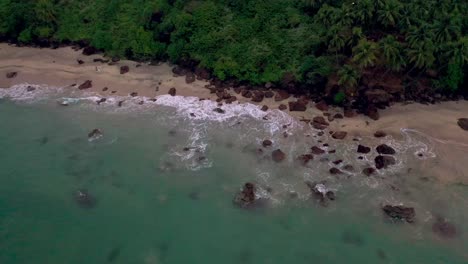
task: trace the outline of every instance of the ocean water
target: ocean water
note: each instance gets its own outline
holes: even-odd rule
[[[327,132],[320,137],[317,131],[279,111],[262,112],[254,105],[222,106],[224,114],[214,112],[215,103],[191,98],[160,96],[155,103],[145,98],[113,97],[98,106],[96,95],[77,92],[70,88],[38,87],[28,93],[26,84],[0,90],[0,264],[30,263],[314,263],[468,263],[468,187],[462,184],[445,185],[427,176],[430,170],[437,166],[438,155],[437,144],[416,131],[402,129],[402,139],[384,138],[358,138],[341,141],[332,139]],[[376,146],[384,142],[397,150],[397,164],[368,177],[361,173],[362,169],[372,165]],[[242,209],[233,204],[233,198],[247,181],[257,185],[256,195],[268,201],[264,206],[253,209]],[[381,206],[385,204],[402,204],[416,208],[416,220],[412,224],[390,220],[382,214]],[[313,199],[305,181],[323,181],[326,188],[335,192],[337,198],[324,207]],[[456,237],[441,238],[431,230],[437,216],[442,216],[456,227]],[[312,145],[337,152],[317,156],[304,167],[295,158],[309,151]],[[90,207],[80,206],[75,198],[79,190],[85,190],[96,199]],[[271,160],[271,152],[279,147],[287,156],[280,164]],[[357,144],[373,147],[371,153],[363,155],[356,153]],[[103,136],[94,140],[88,139],[88,133],[95,128],[101,129]],[[328,172],[331,167],[340,168],[344,173],[335,176]],[[264,139],[273,140],[273,146],[265,149],[261,144]],[[344,161],[338,165],[331,163],[339,158]],[[117,107],[117,101],[125,100],[121,107]],[[352,165],[353,170],[346,170],[345,165]],[[66,108],[58,103],[68,102]]]

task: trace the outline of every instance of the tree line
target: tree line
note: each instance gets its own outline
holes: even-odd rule
[[[461,88],[467,86],[468,70],[468,2],[448,0],[272,0],[208,0],[204,1],[180,0],[0,0],[0,39],[26,44],[86,42],[110,56],[125,57],[138,60],[168,60],[175,63],[194,61],[201,67],[211,70],[214,76],[222,80],[232,79],[257,84],[280,82],[286,73],[292,74],[303,87],[323,87],[330,78],[335,78],[338,84],[346,90],[356,89],[364,72],[377,69],[404,77],[417,78],[432,75],[431,89],[447,92],[460,92]]]

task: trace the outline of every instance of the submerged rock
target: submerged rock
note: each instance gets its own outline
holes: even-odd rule
[[[375,158],[375,165],[377,169],[380,169],[388,167],[388,166],[396,164],[396,160],[391,156],[384,156],[380,155]]]
[[[80,189],[76,191],[75,192],[73,196],[75,201],[80,207],[88,209],[93,208],[96,206],[97,202],[96,198],[92,195],[85,189]]]
[[[414,222],[415,214],[415,210],[413,207],[397,206],[389,205],[385,205],[382,209],[385,214],[391,218],[394,219],[404,220],[409,223],[413,223]]]
[[[436,221],[433,223],[432,227],[432,231],[437,235],[443,238],[453,238],[457,235],[456,227],[452,224],[448,222],[444,219],[441,217],[437,217]]]
[[[342,174],[343,172],[337,168],[333,167],[329,169],[330,174],[336,175],[334,174]]]
[[[303,165],[306,165],[309,161],[313,160],[313,155],[311,154],[303,154],[299,156],[298,159]]]
[[[95,140],[103,136],[102,132],[99,129],[95,128],[97,129],[93,129],[89,134],[88,132],[88,136],[89,140]]]
[[[382,145],[377,146],[376,149],[379,154],[394,155],[396,153],[394,149],[391,147],[385,144],[380,144]]]
[[[286,110],[287,110],[287,106],[283,104],[280,104],[278,108],[278,109],[283,111]]]
[[[375,173],[376,170],[374,168],[370,167],[363,169],[362,173],[367,176],[369,176]]]
[[[260,207],[262,207],[266,205],[267,199],[261,198],[257,198],[256,195],[257,188],[254,183],[248,182],[247,182],[239,193],[236,194],[233,200],[233,203],[237,206],[242,207],[240,208],[250,209]]]
[[[79,85],[78,89],[81,90],[88,89],[92,87],[92,81],[90,80],[86,80],[85,82],[80,85]]]
[[[461,128],[464,130],[468,131],[468,118],[460,118],[457,123],[460,127]]]
[[[324,152],[326,151],[316,146],[312,146],[314,147],[311,147],[311,150],[312,154],[319,155],[326,153]]]
[[[325,119],[325,118],[321,116],[317,116],[313,118],[312,122],[312,126],[316,129],[322,130],[328,127],[329,125],[329,124]]]
[[[225,112],[226,111],[220,108],[214,108],[213,111],[220,114],[224,114]]]
[[[277,149],[272,152],[272,157],[273,161],[277,162],[281,162],[282,161],[286,158],[286,154],[279,149]]]
[[[336,198],[335,193],[327,188],[324,184],[325,183],[319,183],[307,181],[306,184],[309,188],[313,197],[323,206],[327,206],[328,205],[328,201],[334,201]]]
[[[268,108],[269,109],[267,105],[263,105],[261,109],[261,110],[266,112],[267,110],[268,112]]]

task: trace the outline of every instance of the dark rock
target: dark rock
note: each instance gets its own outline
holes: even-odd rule
[[[91,139],[96,139],[102,136],[102,132],[98,129],[93,129],[92,131],[88,133],[88,138]]]
[[[264,93],[260,91],[254,91],[252,94],[252,100],[253,102],[257,102],[258,103],[263,101],[264,97]]]
[[[187,72],[187,70],[179,66],[177,66],[173,68],[172,71],[176,76],[182,76],[186,74]]]
[[[88,46],[84,48],[82,52],[83,55],[89,56],[97,53],[98,51],[97,49],[91,46]]]
[[[379,154],[394,155],[396,153],[394,149],[391,147],[385,144],[380,144],[382,145],[377,146],[376,149]]]
[[[79,85],[78,89],[81,90],[88,89],[92,87],[92,81],[90,80],[86,80],[85,82],[80,85]]]
[[[366,175],[367,176],[369,176],[375,173],[376,170],[374,168],[370,167],[363,169],[362,173]]]
[[[255,201],[255,191],[256,187],[253,183],[247,182],[244,186],[242,190],[234,197],[233,203],[238,206],[244,208],[246,208],[252,206]]]
[[[77,63],[80,65],[84,64],[84,61],[80,59],[79,60],[78,58]]]
[[[282,161],[286,158],[286,154],[279,149],[277,149],[272,152],[272,157],[273,161],[277,162],[281,162]]]
[[[333,118],[338,119],[343,119],[344,118],[342,114],[338,113],[334,115]]]
[[[101,90],[103,91],[107,91],[108,89],[108,87],[105,87]]]
[[[267,105],[263,105],[261,109],[263,111],[267,111],[268,110],[268,106]]]
[[[96,198],[92,195],[85,189],[80,189],[76,191],[73,194],[75,202],[81,207],[86,209],[90,209],[95,207],[97,203],[97,202]]]
[[[303,100],[298,100],[295,102],[289,102],[289,107],[290,111],[306,111],[307,107],[307,101]]]
[[[348,118],[351,118],[356,116],[358,114],[354,111],[356,110],[350,109],[345,109],[344,112],[344,116]]]
[[[375,158],[375,165],[377,169],[380,169],[388,167],[388,166],[396,164],[396,163],[395,159],[391,156],[384,156],[380,155]]]
[[[248,90],[242,90],[241,95],[246,98],[252,98],[252,92]]]
[[[129,72],[129,66],[121,66],[120,69],[120,74],[124,74]]]
[[[211,72],[206,69],[202,67],[198,67],[198,65],[195,69],[195,75],[199,78],[197,79],[204,80],[209,80],[211,77]]]
[[[314,117],[312,121],[312,125],[315,129],[319,129],[322,130],[326,128],[330,124],[323,118],[325,117],[317,116],[315,117]]]
[[[388,104],[392,99],[393,98],[392,95],[391,95],[385,91],[380,89],[375,89],[373,90],[368,90],[365,92],[365,96],[368,102],[372,104]]]
[[[372,148],[361,145],[358,145],[357,152],[360,153],[366,154],[370,152],[372,150],[370,149]]]
[[[327,206],[328,199],[329,200],[335,200],[336,198],[334,193],[326,188],[326,186],[322,183],[310,182],[306,182],[306,184],[309,188],[311,192],[313,197],[323,206]]]
[[[347,171],[351,171],[350,172],[354,171],[354,167],[352,165],[348,164],[344,166],[343,165],[343,169]]]
[[[265,98],[273,98],[275,94],[274,93],[273,91],[266,91],[264,94]]]
[[[195,80],[195,76],[192,72],[188,72],[186,75],[185,82],[188,84],[193,83]]]
[[[332,162],[333,164],[337,165],[343,162],[343,160],[339,159],[340,160],[336,160]]]
[[[432,231],[437,235],[443,238],[453,238],[457,235],[456,227],[452,224],[448,222],[444,219],[441,217],[437,217],[436,221],[433,223],[432,227]]]
[[[334,167],[329,169],[330,174],[342,174],[342,171],[337,168]]]
[[[334,201],[336,198],[335,193],[332,191],[327,191],[325,195],[326,195],[326,196],[329,200]]]
[[[176,88],[173,87],[169,89],[168,94],[172,96],[175,96],[176,94]]]
[[[283,104],[280,104],[278,108],[278,109],[282,111],[287,110],[287,106]]]
[[[347,132],[341,131],[336,131],[338,132],[334,132],[332,135],[333,138],[336,139],[340,139],[340,140],[345,138],[347,134]]]
[[[230,96],[227,100],[226,98],[226,103],[229,104],[233,103],[233,102],[237,101],[237,97],[235,96]]]
[[[118,103],[118,107],[122,107],[124,101],[119,101]]]
[[[267,139],[262,142],[263,147],[267,147],[272,146],[272,141]]]
[[[378,138],[385,137],[386,135],[386,133],[382,131],[378,130],[380,131],[376,131],[374,134],[374,136]]]
[[[380,117],[379,112],[378,114],[378,109],[374,106],[370,106],[366,109],[365,114],[366,115],[370,118],[374,120],[378,120]]]
[[[409,223],[413,223],[414,221],[415,216],[415,212],[414,208],[410,207],[400,206],[385,205],[382,209],[384,213],[388,216],[393,219],[405,220]]]
[[[346,230],[348,231],[344,231],[342,235],[342,241],[347,244],[350,244],[356,246],[362,246],[364,243],[363,238],[359,235],[349,230],[350,231]]]
[[[457,123],[460,127],[461,128],[464,130],[468,131],[468,118],[460,118]]]
[[[288,99],[290,96],[290,94],[288,92],[283,90],[279,90],[275,96],[274,99],[276,101],[280,101]]]
[[[213,111],[219,113],[220,114],[224,114],[225,112],[226,111],[220,108],[214,108]]]
[[[28,86],[26,89],[27,92],[30,92],[36,90],[36,88],[32,86]]]
[[[325,101],[321,101],[317,103],[316,102],[315,107],[318,109],[322,111],[328,111],[328,106]]]
[[[312,146],[314,147],[311,147],[311,150],[312,154],[317,155],[321,155],[325,153],[325,150],[322,149],[316,146]]]
[[[120,61],[120,58],[118,57],[113,57],[112,56],[111,61],[115,63]]]
[[[101,58],[96,58],[92,60],[94,61],[92,62],[96,62],[107,63],[109,62],[109,60],[105,60]]]
[[[313,155],[311,154],[302,154],[304,155],[300,155],[298,158],[299,162],[300,160],[302,164],[305,165],[310,161],[313,160]]]
[[[133,92],[129,95],[132,97],[134,97],[138,96],[138,93],[137,92]]]

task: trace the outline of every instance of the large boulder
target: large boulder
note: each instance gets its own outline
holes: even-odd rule
[[[92,87],[92,81],[90,80],[86,80],[85,82],[80,85],[79,85],[78,89],[81,90],[88,89]]]
[[[468,131],[468,118],[460,118],[457,123],[460,127],[461,128],[464,130]]]
[[[286,154],[279,149],[277,149],[272,152],[272,157],[273,161],[277,162],[281,162],[282,161],[286,158]]]
[[[280,101],[288,99],[290,96],[290,95],[287,91],[281,90],[279,90],[275,96],[275,98],[274,96],[275,101]]]
[[[365,97],[366,96],[368,102],[372,104],[388,104],[391,99],[393,98],[392,95],[391,95],[385,91],[380,89],[375,89],[371,90],[367,90],[365,93]]]
[[[370,118],[374,120],[378,120],[380,117],[377,107],[371,105],[367,107],[365,111],[365,115],[366,115]]]
[[[174,74],[174,75],[178,76],[182,76],[186,74],[187,72],[188,71],[184,68],[179,66],[177,66],[173,68],[172,71]]]
[[[316,146],[312,146],[314,147],[311,147],[311,153],[317,155],[321,155],[325,153],[325,150],[322,149]]]
[[[381,169],[389,167],[388,166],[396,164],[396,160],[391,156],[384,156],[380,155],[375,158],[375,165],[377,169]]]
[[[271,140],[265,139],[264,141],[263,139],[262,145],[263,147],[267,147],[272,146],[273,142]]]
[[[258,103],[263,101],[264,97],[264,93],[261,91],[254,91],[252,94],[252,100],[253,102],[257,102]]]
[[[329,108],[326,102],[325,101],[321,101],[317,103],[316,102],[315,107],[318,109],[322,111],[328,111],[328,107]]]
[[[287,110],[287,106],[283,104],[280,104],[278,108],[278,109],[282,111]]]
[[[385,144],[382,144],[378,146],[377,145],[376,149],[379,154],[392,155],[394,155],[396,153],[394,149],[391,147]]]
[[[248,90],[242,90],[241,93],[242,96],[246,98],[252,98],[252,92]]]
[[[384,213],[388,216],[393,219],[403,220],[409,223],[413,223],[414,222],[415,214],[415,209],[411,207],[400,206],[386,205],[382,208],[382,209]]]
[[[380,130],[379,130],[374,133],[374,137],[379,138],[386,137],[386,133]]]
[[[198,78],[198,79],[203,80],[207,80],[211,78],[211,74],[210,71],[205,68],[201,67],[196,67],[195,69],[195,73]]]
[[[289,102],[289,107],[290,111],[306,111],[307,107],[307,101],[305,100],[298,100],[294,102]]]

